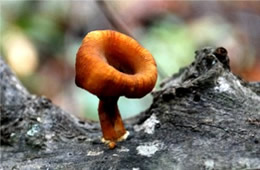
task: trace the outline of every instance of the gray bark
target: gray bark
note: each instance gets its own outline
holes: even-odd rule
[[[180,70],[181,71],[162,83],[160,90],[153,92],[154,100],[150,108],[136,117],[125,122],[126,127],[130,134],[129,138],[125,141],[118,143],[116,148],[111,150],[100,141],[101,131],[98,123],[83,122],[65,112],[45,98],[32,95],[24,88],[4,62],[0,58],[1,116],[1,164],[0,169],[87,169],[91,170],[102,169],[137,169],[141,170],[152,169],[156,170],[179,169],[187,170],[192,169],[260,169],[260,82],[249,83],[242,80],[230,71],[228,58],[224,49],[205,48],[196,52],[195,60],[191,65]]]

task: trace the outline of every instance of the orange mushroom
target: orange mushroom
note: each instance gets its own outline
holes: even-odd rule
[[[100,99],[98,109],[100,122],[103,135],[103,140],[110,148],[114,148],[117,142],[126,139],[129,133],[126,131],[118,109],[117,102],[120,96],[125,96],[129,98],[139,98],[144,96],[152,90],[157,79],[157,71],[156,64],[151,54],[136,41],[130,37],[118,32],[109,30],[100,30],[98,31],[92,31],[86,35],[78,51],[76,59],[76,77],[75,81],[76,85],[90,92],[95,95]]]

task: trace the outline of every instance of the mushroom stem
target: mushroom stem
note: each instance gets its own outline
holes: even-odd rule
[[[99,105],[98,109],[100,122],[103,135],[103,138],[106,140],[115,142],[119,141],[119,139],[126,134],[126,130],[125,130],[123,122],[117,105],[118,97],[110,97],[108,98],[100,98]]]

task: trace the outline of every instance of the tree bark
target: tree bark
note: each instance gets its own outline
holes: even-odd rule
[[[125,122],[126,129],[131,133],[127,140],[119,143],[115,149],[111,150],[100,141],[101,131],[98,123],[83,122],[65,112],[45,98],[29,94],[4,62],[0,58],[1,116],[1,162],[0,169],[87,169],[92,170],[105,169],[155,170],[180,169],[260,169],[260,82],[249,83],[242,80],[230,71],[227,53],[224,48],[204,48],[196,52],[195,60],[190,66],[183,68],[179,72],[161,84],[161,88],[153,93],[154,99],[153,103],[149,109],[138,116]]]

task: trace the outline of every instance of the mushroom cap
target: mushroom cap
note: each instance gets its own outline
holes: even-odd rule
[[[149,51],[144,48],[135,40],[128,36],[118,32],[110,30],[96,30],[98,31],[93,31],[87,34],[83,40],[76,57],[76,80],[75,78],[76,85],[100,97],[114,97],[125,96],[129,98],[139,98],[144,96],[152,90],[157,80],[157,70],[155,61]]]

